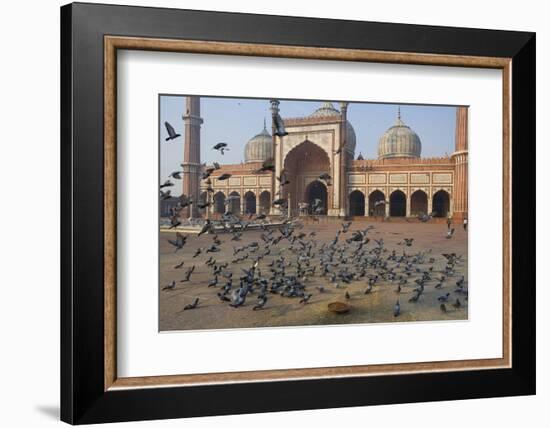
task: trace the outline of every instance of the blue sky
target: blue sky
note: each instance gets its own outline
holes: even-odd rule
[[[271,128],[269,106],[269,99],[256,99],[201,97],[201,115],[204,121],[201,130],[201,161],[209,163],[215,160],[221,163],[241,163],[244,159],[244,147],[249,139],[261,131],[265,118],[269,131]],[[455,106],[400,105],[402,120],[418,134],[422,142],[422,157],[442,156],[453,153],[455,125]],[[360,103],[352,102],[348,108],[348,119],[354,127],[357,139],[356,156],[361,152],[365,158],[376,158],[378,139],[396,121],[398,104]],[[181,170],[179,166],[183,158],[183,125],[182,116],[185,110],[185,96],[163,95],[160,99],[161,165],[160,176],[163,181],[172,171]],[[309,101],[281,100],[280,111],[282,117],[296,117],[310,115],[323,101]],[[169,142],[163,141],[167,134],[164,124],[165,120],[169,122],[182,136]],[[230,149],[223,157],[216,151],[212,150],[212,146],[221,141],[228,143]],[[179,194],[180,190],[179,186],[173,188],[173,194]],[[339,109],[338,102],[333,102],[334,106]]]

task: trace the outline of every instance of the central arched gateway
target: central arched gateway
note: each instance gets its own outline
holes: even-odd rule
[[[325,215],[327,212],[328,201],[328,197],[327,186],[319,180],[315,180],[306,187],[306,198],[305,202],[308,203],[310,208],[316,205],[319,207],[318,214]],[[317,205],[316,202],[317,200],[321,201]]]
[[[328,154],[320,147],[309,140],[305,140],[290,151],[285,158],[283,169],[283,180],[288,182],[282,189],[282,194],[285,199],[289,200],[291,212],[297,212],[299,203],[309,203],[316,199],[321,199],[323,206],[323,214],[327,213],[331,199],[330,193],[333,188],[331,180],[323,181],[319,180],[319,176],[323,174],[331,174],[331,166]]]

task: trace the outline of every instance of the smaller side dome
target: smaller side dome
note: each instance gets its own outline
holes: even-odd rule
[[[265,120],[264,121],[264,126],[262,131],[250,139],[247,143],[245,147],[245,151],[244,155],[246,163],[255,162],[263,162],[267,160],[272,158],[272,138],[271,134],[267,130]]]
[[[418,135],[408,126],[401,120],[400,108],[398,110],[396,123],[385,132],[380,139],[378,145],[378,159],[403,158],[419,158],[421,155],[421,141]]]

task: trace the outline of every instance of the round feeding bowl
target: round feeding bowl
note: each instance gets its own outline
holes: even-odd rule
[[[349,304],[342,302],[333,302],[328,304],[328,307],[329,311],[340,314],[346,313],[350,310],[351,306]]]

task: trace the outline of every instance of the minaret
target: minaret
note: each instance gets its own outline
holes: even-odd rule
[[[346,145],[347,143],[347,114],[348,102],[341,102],[340,105],[341,116],[340,133],[340,146],[342,149],[339,155],[340,166],[339,170],[340,174],[339,181],[340,185],[339,192],[339,210],[340,216],[346,216],[348,213],[348,208],[347,183],[348,185],[347,166],[348,162],[347,159],[348,153]]]
[[[282,139],[276,135],[276,116],[279,115],[279,108],[280,102],[276,99],[270,99],[270,109],[272,116],[272,142],[273,140],[272,149],[272,159],[275,165],[275,171],[272,172],[271,197],[269,212],[271,214],[278,214],[279,210],[271,204],[272,201],[279,197],[275,195],[281,188],[277,185],[278,181],[276,179],[277,176],[281,177],[283,165],[281,164],[282,160],[278,155],[279,149],[278,142]],[[282,191],[281,196],[282,198]]]
[[[461,221],[468,216],[468,107],[457,107],[456,112],[455,147],[455,151],[452,155],[455,166],[455,176],[453,202],[453,218],[457,221]]]
[[[191,208],[187,207],[182,211],[182,217],[199,217],[197,205],[199,198],[199,194],[201,174],[200,145],[200,128],[203,121],[200,115],[200,97],[194,96],[188,96],[186,99],[186,112],[183,116],[184,128],[184,154],[182,166],[183,170],[182,179],[183,194],[192,198],[193,202]]]

